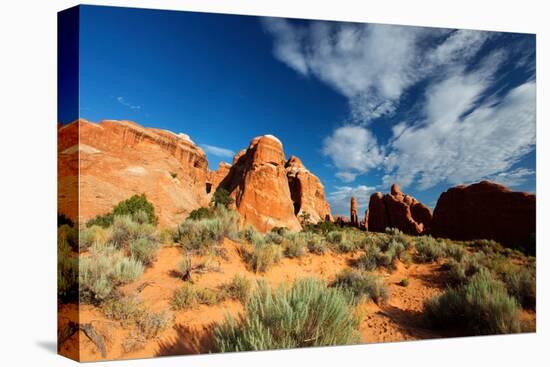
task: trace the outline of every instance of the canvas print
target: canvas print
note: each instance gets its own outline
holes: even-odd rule
[[[78,361],[90,361],[327,346],[531,332],[536,332],[536,79],[535,35],[501,32],[93,6],[80,6],[59,12],[58,121],[58,353]]]

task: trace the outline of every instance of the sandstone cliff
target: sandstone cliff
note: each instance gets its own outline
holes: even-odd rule
[[[503,186],[487,181],[483,181],[478,183],[467,186],[462,185],[454,187],[441,194],[437,202],[434,212],[431,231],[434,236],[460,240],[483,239],[493,239],[505,245],[513,247],[518,246],[529,246],[534,244],[533,238],[536,228],[536,196],[523,192],[514,192]],[[534,248],[529,249],[533,253]]]
[[[403,194],[397,184],[393,184],[390,193],[383,195],[379,192],[372,194],[370,198],[368,212],[368,230],[378,232],[382,232],[388,227],[396,228],[408,234],[417,235],[427,232],[430,227],[432,218],[431,210],[423,204],[419,202],[412,196]]]

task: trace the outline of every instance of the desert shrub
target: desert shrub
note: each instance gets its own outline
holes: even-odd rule
[[[395,241],[396,242],[403,244],[404,247],[408,249],[409,247],[409,241],[406,235],[401,231],[397,228],[385,228],[385,233],[389,235],[391,239]]]
[[[424,312],[427,319],[434,327],[447,329],[451,327],[462,328],[466,333],[477,335],[498,334],[519,332],[520,328],[518,316],[518,305],[515,299],[509,296],[503,284],[495,280],[488,271],[483,270],[476,274],[465,284],[457,288],[448,288],[443,294],[424,303]]]
[[[371,273],[349,269],[345,269],[337,275],[333,285],[334,286],[345,288],[350,290],[355,297],[355,300],[359,301],[363,299],[371,299],[377,303],[381,303],[387,301],[388,297],[388,290],[382,278],[379,277]]]
[[[199,288],[195,290],[196,294],[196,298],[198,303],[200,304],[209,305],[213,305],[223,301],[223,292],[219,292],[215,290],[208,288]]]
[[[444,250],[446,257],[452,258],[453,259],[459,262],[463,260],[467,253],[466,249],[462,246],[454,243],[447,243],[444,249]]]
[[[71,251],[70,247],[67,241],[61,238],[58,242],[57,265],[57,283],[58,297],[62,300],[67,301],[75,298],[78,291],[78,258],[71,255],[70,250]]]
[[[79,240],[79,234],[77,229],[67,224],[63,224],[58,227],[58,244],[62,242],[66,243],[72,250],[78,252],[79,250],[78,242]]]
[[[276,232],[270,232],[266,234],[264,238],[266,242],[270,243],[274,243],[279,245],[283,243],[284,237]]]
[[[202,250],[220,243],[226,237],[232,237],[236,236],[238,224],[238,214],[222,206],[217,206],[213,211],[213,217],[199,220],[187,219],[178,226],[174,235],[175,241],[189,249],[196,250]]]
[[[378,258],[380,255],[380,251],[378,247],[374,246],[369,246],[365,248],[365,253],[359,257],[356,261],[356,266],[360,269],[364,270],[369,271],[375,270],[378,266]]]
[[[306,247],[307,243],[303,235],[298,233],[291,236],[287,236],[281,244],[284,252],[284,256],[291,258],[296,258],[300,257],[304,255],[306,251]]]
[[[110,228],[105,228],[97,225],[93,225],[93,226],[81,229],[79,236],[80,250],[86,250],[93,246],[102,247],[104,246],[111,240],[112,232]]]
[[[223,324],[217,326],[214,330],[215,349],[222,352],[276,349],[350,344],[358,342],[357,332],[358,322],[354,315],[353,306],[350,301],[351,296],[345,291],[340,288],[328,288],[323,281],[315,279],[303,279],[297,281],[291,286],[283,286],[274,291],[269,288],[266,283],[261,283],[251,297],[245,308],[245,312],[237,320],[228,316]]]
[[[470,278],[481,271],[486,268],[479,262],[479,257],[475,256],[468,256],[459,261],[454,260],[456,259],[451,259],[447,262],[446,267],[448,270],[448,280],[449,284],[454,286],[461,285],[465,284]]]
[[[336,230],[337,231],[332,231],[328,233],[327,232],[326,238],[329,243],[338,245],[339,244],[343,241],[344,237],[344,233],[342,231]]]
[[[409,266],[413,263],[413,258],[410,252],[404,251],[399,255],[399,258],[403,264],[404,264],[408,267]]]
[[[123,341],[122,345],[121,345],[124,352],[128,353],[140,350],[144,348],[146,344],[146,340],[140,333],[135,331],[131,331],[127,338]]]
[[[327,245],[324,237],[316,234],[310,233],[309,234],[306,238],[307,243],[307,247],[309,251],[315,254],[320,255],[324,254],[327,250]]]
[[[111,293],[117,285],[128,283],[137,279],[143,272],[144,268],[140,261],[130,258],[124,257],[121,252],[112,247],[106,247],[102,249],[92,249],[90,256],[81,257],[79,263],[79,276],[80,296],[82,301],[100,302],[106,299]]]
[[[475,240],[472,242],[472,246],[480,250],[484,253],[489,256],[497,254],[503,251],[503,248],[500,243],[497,242],[493,240],[481,239],[479,240]]]
[[[90,227],[94,225],[105,227],[112,225],[115,217],[120,216],[128,215],[139,222],[146,222],[153,225],[157,225],[158,219],[155,213],[154,206],[148,201],[145,194],[140,195],[135,195],[125,200],[118,203],[111,212],[99,216],[87,222],[86,226]]]
[[[143,237],[132,241],[129,246],[130,254],[136,259],[142,262],[143,265],[147,266],[153,263],[156,258],[157,253],[160,247],[158,242],[149,238]]]
[[[125,296],[118,298],[114,297],[107,300],[102,304],[102,310],[106,317],[121,322],[124,326],[128,326],[132,325],[146,314],[147,310],[145,305],[137,296]]]
[[[281,260],[282,256],[282,250],[280,246],[273,244],[261,244],[254,246],[254,247],[251,253],[245,251],[244,253],[245,260],[254,272],[263,272],[267,271],[270,267],[276,264]]]
[[[173,320],[173,315],[166,311],[162,311],[158,313],[151,312],[147,312],[144,316],[137,320],[137,327],[141,335],[143,335],[147,339],[151,339],[156,337],[165,330],[172,324]]]
[[[263,244],[266,242],[263,235],[258,232],[253,226],[249,225],[248,224],[239,234],[239,236],[242,240],[254,245],[258,245]]]
[[[275,233],[279,235],[284,236],[289,232],[288,228],[284,227],[276,226],[277,227],[273,227],[270,232]]]
[[[118,248],[128,248],[131,242],[141,238],[145,238],[156,242],[157,240],[154,226],[148,223],[138,223],[129,215],[116,215],[113,220],[113,224],[111,228],[111,235],[110,242]]]
[[[160,243],[166,246],[172,246],[174,243],[174,236],[175,232],[173,229],[169,228],[162,228],[158,233],[158,239]]]
[[[339,228],[336,224],[330,221],[321,221],[315,224],[311,223],[304,224],[306,225],[302,226],[304,227],[303,231],[306,232],[315,233],[323,235],[325,235],[333,231],[337,231]]]
[[[399,285],[403,287],[407,287],[409,284],[409,280],[406,278],[402,279],[398,282],[398,286]]]
[[[502,276],[502,279],[505,284],[509,294],[515,298],[522,307],[533,309],[536,307],[536,278],[534,269],[522,268],[516,271],[508,272]]]
[[[180,273],[183,278],[186,274],[189,274],[192,269],[192,267],[191,260],[189,256],[184,256],[180,262],[178,264],[178,270]]]
[[[230,196],[230,192],[223,188],[219,187],[215,192],[211,200],[211,204],[214,206],[222,206],[226,208],[227,208],[232,204],[234,203],[234,199]]]
[[[102,306],[102,312],[109,318],[118,321],[126,327],[135,326],[140,336],[145,339],[150,339],[159,335],[162,331],[166,330],[173,320],[172,315],[164,311],[157,313],[148,311],[146,305],[137,296],[125,296],[118,298],[109,298]]]
[[[196,304],[197,300],[197,294],[195,288],[190,284],[186,283],[182,286],[176,290],[171,301],[172,308],[176,310],[188,309],[192,307]]]
[[[190,212],[190,213],[187,219],[198,221],[196,220],[208,219],[214,217],[214,211],[209,208],[201,207]]]
[[[241,301],[244,305],[248,301],[250,294],[252,290],[252,282],[247,278],[243,276],[237,274],[233,278],[226,286],[225,284],[224,290],[227,294],[229,298]]]
[[[417,253],[416,256],[416,260],[419,262],[424,263],[436,261],[445,256],[445,244],[437,241],[437,240],[430,236],[423,236],[416,239],[415,245]]]

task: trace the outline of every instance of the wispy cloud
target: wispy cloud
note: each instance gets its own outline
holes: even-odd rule
[[[494,93],[501,65],[522,53],[511,48],[481,53],[488,40],[499,35],[494,32],[440,29],[383,25],[345,24],[334,22],[312,22],[302,26],[283,19],[266,19],[264,23],[265,29],[274,36],[274,56],[301,75],[317,78],[345,96],[349,104],[349,116],[323,142],[322,154],[330,158],[336,169],[335,175],[343,182],[352,182],[360,175],[379,168],[384,174],[383,184],[398,182],[405,187],[415,182],[421,190],[444,182],[454,184],[490,177],[494,177],[513,185],[529,177],[529,170],[509,171],[524,155],[532,151],[535,143],[535,85],[532,77],[516,87],[505,92]],[[382,142],[374,133],[372,124],[376,119],[394,114],[399,108],[416,110],[391,127],[392,136]],[[408,90],[420,84],[424,91],[415,106],[401,105]],[[535,72],[527,67],[532,57],[527,57],[517,62],[518,67]],[[533,55],[527,50],[526,55]]]
[[[382,164],[384,155],[375,137],[370,131],[363,127],[359,126],[348,125],[336,129],[333,134],[324,140],[322,153],[326,156],[330,157],[337,169],[337,175],[343,182],[353,182],[357,175],[367,173],[370,169]]]
[[[328,194],[327,198],[331,206],[333,214],[340,215],[345,215],[349,217],[350,211],[350,201],[352,196],[355,196],[358,202],[358,214],[360,218],[364,216],[364,213],[368,206],[369,199],[371,194],[376,191],[376,187],[361,185],[358,186],[342,186],[336,187],[336,190]]]
[[[211,154],[211,155],[223,158],[230,158],[234,157],[235,153],[235,152],[229,149],[224,148],[206,144],[201,144],[200,146],[207,154]]]
[[[116,98],[117,102],[121,103],[120,104],[133,110],[141,110],[142,107],[139,105],[134,104],[127,101],[124,97],[120,96],[119,96],[117,97]]]
[[[535,171],[531,169],[523,168],[520,167],[509,171],[499,173],[495,175],[488,177],[488,179],[509,187],[519,186],[523,184],[531,177],[535,176]]]

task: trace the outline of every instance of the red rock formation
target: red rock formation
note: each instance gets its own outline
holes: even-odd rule
[[[301,226],[295,214],[285,167],[285,159],[282,144],[277,138],[269,135],[253,138],[246,152],[239,152],[235,158],[234,163],[226,177],[220,185],[230,191],[235,200],[236,208],[240,212],[243,222],[254,225],[259,231],[267,231],[276,226],[285,227],[291,230],[300,230]]]
[[[330,206],[326,200],[324,188],[320,180],[308,170],[304,166],[299,158],[295,156],[291,156],[285,165],[290,193],[294,208],[294,213],[299,217],[304,213],[308,213],[310,218],[310,222],[317,223],[324,220],[328,217],[330,220]]]
[[[435,207],[431,231],[434,236],[460,240],[483,239],[492,239],[508,246],[527,246],[533,242],[531,236],[535,234],[536,224],[536,199],[535,195],[522,192],[514,192],[503,186],[487,181],[483,181],[478,183],[467,186],[462,185],[454,187],[441,194]]]
[[[224,162],[220,162],[218,166],[218,170],[214,171],[208,171],[207,177],[206,190],[208,194],[213,194],[216,190],[220,184],[225,178],[228,174],[231,168],[231,164]]]
[[[358,227],[359,225],[358,215],[357,210],[357,199],[353,196],[351,197],[350,206],[350,224],[354,227]]]
[[[95,216],[109,211],[119,202],[135,194],[145,193],[155,207],[161,226],[174,225],[182,220],[194,209],[208,204],[206,189],[207,168],[208,164],[204,152],[198,147],[184,134],[177,135],[165,130],[142,127],[130,121],[105,120],[97,124],[82,119],[59,129],[59,155],[60,167],[70,167],[75,161],[81,172],[78,181],[79,220],[83,222]],[[77,213],[70,212],[75,198],[60,193],[59,210],[73,219]],[[67,183],[76,180],[77,171],[59,168],[60,185],[70,187]],[[75,141],[74,129],[78,130],[77,136],[79,140]]]
[[[429,228],[431,220],[431,210],[411,196],[403,194],[396,183],[391,186],[390,194],[383,195],[379,192],[371,195],[369,204],[368,215],[368,229],[371,231],[383,232],[388,227],[398,228],[405,233],[416,235],[424,233]]]
[[[369,229],[368,223],[369,221],[369,213],[368,209],[366,210],[365,211],[364,224],[364,228],[367,232]]]

